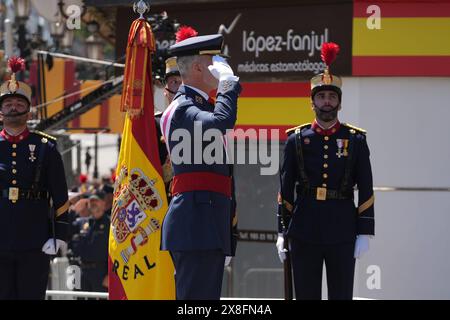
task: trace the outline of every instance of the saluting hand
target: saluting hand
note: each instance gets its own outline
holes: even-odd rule
[[[212,57],[213,64],[208,66],[209,71],[213,74],[212,75],[220,81],[228,80],[232,80],[236,81],[240,79],[234,75],[234,73],[232,69],[228,63],[223,57],[216,55]]]

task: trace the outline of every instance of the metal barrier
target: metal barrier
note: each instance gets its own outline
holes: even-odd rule
[[[450,192],[450,187],[374,187],[373,189],[374,191],[387,192],[399,191],[416,192]]]
[[[86,299],[107,300],[109,296],[108,293],[96,292],[73,291],[48,290],[46,292],[46,299],[52,298],[52,300],[69,300]]]
[[[46,293],[47,301],[51,297],[63,297],[69,300],[74,300],[82,298],[86,299],[107,300],[108,298],[108,293],[92,292],[65,291],[49,290]],[[283,300],[278,298],[237,298],[221,297],[220,300]],[[56,298],[51,300],[57,300]]]
[[[283,283],[283,278],[284,274],[282,268],[249,268],[244,274],[242,283],[246,284],[243,291],[243,295],[247,297],[250,296],[255,297],[266,296],[271,294],[273,289],[274,285],[279,283]],[[260,297],[263,298],[268,298],[266,297]],[[248,289],[251,288],[251,290]]]
[[[66,291],[48,290],[46,293],[46,298],[48,301],[50,297],[62,297],[67,298],[63,300],[76,300],[82,298],[86,300],[89,299],[104,300],[108,300],[108,293],[94,292],[86,292],[70,291]],[[220,300],[285,300],[281,298],[260,298],[238,297],[221,297]],[[354,297],[353,300],[375,300],[369,298],[359,297]],[[59,300],[57,299],[51,299],[54,300]]]
[[[67,257],[58,257],[51,260],[50,264],[50,268],[49,287],[54,290],[64,290],[68,289],[66,285],[66,281],[67,277],[66,275],[66,271],[69,266],[69,261]]]

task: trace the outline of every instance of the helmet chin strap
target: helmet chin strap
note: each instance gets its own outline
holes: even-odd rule
[[[323,110],[315,105],[314,104],[315,111],[316,109],[316,114],[318,118],[324,121],[330,121],[337,118],[337,111],[339,107],[339,103],[337,106],[329,110]],[[336,116],[332,118],[334,119],[322,119],[325,115],[329,115],[330,113],[334,113],[335,115]]]
[[[325,113],[330,113],[336,111],[337,108],[338,110],[339,105],[335,106],[337,107],[334,107],[331,109],[327,111],[325,110],[321,110],[323,109],[316,107],[318,106],[315,106],[320,112]]]
[[[10,115],[9,114],[5,114],[2,112],[0,112],[0,113],[3,117],[12,118],[21,116],[26,114],[30,111],[28,110],[21,112]]]
[[[178,92],[175,92],[166,87],[163,89],[174,95]]]

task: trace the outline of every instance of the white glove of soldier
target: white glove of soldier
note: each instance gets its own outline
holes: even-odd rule
[[[60,248],[66,245],[66,242],[62,241],[64,240],[56,239],[56,241],[52,238],[51,238],[46,241],[47,242],[43,245],[42,250],[43,252],[49,255],[56,255],[56,254]],[[56,243],[56,247],[55,249],[55,244]]]
[[[214,77],[220,81],[229,80],[238,81],[239,77],[235,76],[233,71],[226,60],[223,57],[216,55],[212,57],[213,64],[208,66],[209,71],[211,72]]]
[[[354,254],[354,258],[361,258],[363,254],[367,252],[369,249],[369,236],[367,235],[358,235],[356,240]]]
[[[225,257],[225,261],[224,265],[225,267],[229,266],[230,263],[232,259],[232,256],[227,256]]]
[[[280,261],[281,261],[282,264],[286,258],[286,254],[287,250],[285,249],[284,248],[284,237],[282,233],[278,233],[278,236],[276,244],[277,249]]]

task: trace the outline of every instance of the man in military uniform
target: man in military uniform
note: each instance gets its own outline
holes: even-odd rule
[[[165,86],[164,87],[164,95],[168,106],[171,103],[178,90],[178,89],[182,82],[179,70],[176,61],[176,57],[169,57],[165,62],[166,65],[164,82]]]
[[[155,115],[159,152],[160,161],[163,171],[163,179],[165,186],[168,201],[170,204],[171,197],[171,193],[170,188],[173,175],[171,164],[166,145],[162,135],[160,124],[161,120],[162,112],[156,112]],[[181,84],[181,79],[177,64],[176,63],[176,57],[169,57],[165,62],[166,65],[164,81],[165,86],[164,89],[164,95],[166,99],[167,106],[171,103]]]
[[[81,261],[81,287],[82,291],[106,292],[108,283],[107,279],[108,273],[108,241],[109,235],[110,219],[105,210],[105,193],[102,191],[98,191],[89,197],[88,208],[91,215],[88,221],[85,222],[79,235],[72,245],[75,256],[79,257]]]
[[[281,171],[281,188],[278,200],[279,205],[278,220],[279,235],[277,247],[281,262],[286,258],[286,253],[283,232],[287,233],[293,268],[296,299],[321,299],[323,262],[326,268],[329,299],[352,299],[355,258],[359,258],[368,248],[369,236],[374,234],[374,201],[371,166],[365,131],[339,121],[338,112],[341,108],[342,91],[340,78],[331,74],[328,66],[324,73],[313,77],[311,81],[311,92],[312,108],[316,115],[314,122],[296,127],[287,131],[288,137],[285,147]],[[354,185],[358,185],[358,208],[354,203]]]
[[[114,186],[108,183],[103,183],[100,189],[103,193],[104,194],[104,198],[103,200],[105,204],[105,213],[109,218],[111,215],[112,208],[114,193]]]
[[[194,130],[201,131],[201,137],[207,129],[218,129],[223,134],[234,127],[237,114],[237,100],[241,90],[238,80],[225,59],[220,56],[223,42],[222,35],[207,35],[188,38],[177,43],[170,48],[171,54],[177,57],[177,62],[183,82],[173,101],[164,113],[160,123],[165,140],[171,153],[171,159],[174,172],[172,191],[173,197],[162,227],[162,250],[169,250],[176,270],[175,278],[177,299],[220,299],[221,288],[225,262],[230,260],[225,257],[234,255],[235,245],[233,233],[233,216],[235,209],[233,193],[232,168],[226,162],[226,151],[223,147],[223,162],[206,163],[205,159],[195,157],[195,150],[203,155],[206,144],[195,139]],[[179,141],[171,139],[175,132],[190,132],[189,150],[182,151],[190,154],[188,161],[174,162],[173,150]],[[217,89],[216,104],[211,103],[208,93]]]
[[[3,227],[0,233],[0,299],[44,299],[47,285],[49,268],[49,255],[54,255],[66,241],[67,227],[68,194],[63,163],[57,148],[55,139],[41,132],[30,132],[27,127],[27,121],[30,117],[31,89],[27,84],[16,80],[14,73],[12,79],[0,85],[0,117],[3,122],[3,129],[0,134],[0,220]],[[9,62],[11,70],[22,71],[23,67],[17,68],[17,64],[22,65],[23,60],[15,58]],[[51,211],[50,201],[53,207]]]

